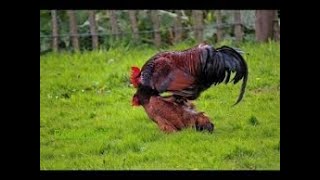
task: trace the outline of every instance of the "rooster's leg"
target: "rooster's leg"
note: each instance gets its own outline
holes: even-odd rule
[[[169,95],[167,96],[163,96],[164,99],[168,101],[177,103],[178,104],[182,105],[186,104],[188,100],[183,97],[175,95]]]
[[[193,103],[184,98],[180,96],[173,95],[169,95],[167,96],[162,96],[164,99],[165,100],[167,101],[176,103],[180,105],[184,105],[191,109],[195,109],[195,107]]]

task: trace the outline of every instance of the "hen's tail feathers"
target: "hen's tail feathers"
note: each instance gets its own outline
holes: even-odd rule
[[[138,67],[132,66],[131,68],[130,83],[133,84],[133,85],[136,89],[138,86],[138,78],[140,74],[140,69]]]
[[[239,103],[242,99],[244,95],[246,87],[248,76],[248,70],[247,63],[239,52],[239,50],[234,49],[227,46],[221,46],[223,47],[217,49],[218,52],[221,52],[221,55],[224,56],[225,62],[225,64],[228,70],[227,73],[227,77],[225,81],[226,84],[229,80],[231,71],[236,71],[236,73],[234,77],[231,81],[235,84],[242,79],[243,81],[241,87],[240,93],[238,98],[235,104],[232,105],[234,106]]]

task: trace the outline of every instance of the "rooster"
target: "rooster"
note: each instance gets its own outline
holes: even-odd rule
[[[166,92],[171,92],[176,102],[183,102],[189,100],[194,100],[198,98],[201,93],[213,85],[219,84],[223,82],[228,83],[232,72],[236,74],[230,82],[237,83],[242,79],[242,84],[239,96],[235,104],[234,105],[238,104],[242,99],[245,91],[248,75],[248,67],[242,55],[236,50],[226,45],[216,49],[209,45],[205,44],[200,44],[200,45],[181,51],[171,51],[161,52],[153,56],[144,64],[141,70],[135,66],[131,67],[131,76],[130,81],[135,88],[142,86],[149,87],[159,94]]]
[[[178,104],[173,101],[169,98],[165,98],[161,96],[159,96],[157,92],[148,87],[139,87],[137,91],[134,95],[132,101],[132,106],[143,106],[149,118],[155,122],[161,130],[168,133],[178,131],[190,127],[195,127],[197,131],[203,131],[208,130],[206,131],[212,132],[215,126],[211,123],[209,117],[205,116],[203,112],[196,112],[194,108],[193,104]]]

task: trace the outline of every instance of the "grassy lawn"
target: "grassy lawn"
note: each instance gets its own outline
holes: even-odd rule
[[[249,67],[249,76],[246,93],[243,100],[236,107],[231,107],[238,97],[241,84],[221,84],[204,92],[195,103],[198,110],[203,111],[212,119],[215,125],[215,131],[211,134],[188,129],[168,135],[160,131],[154,122],[148,118],[142,107],[131,107],[131,99],[135,90],[129,83],[130,66],[135,65],[142,66],[144,62],[158,51],[152,48],[136,48],[130,49],[120,48],[103,51],[86,52],[73,54],[69,53],[51,54],[40,56],[40,170],[64,169],[75,170],[85,170],[89,169],[102,170],[134,170],[138,169],[147,170],[151,169],[170,170],[184,169],[191,170],[218,170],[245,169],[280,170],[280,43],[269,42],[264,44],[250,43],[241,44],[241,48],[248,54],[244,55]],[[168,48],[172,50],[179,50],[190,47],[187,43]]]

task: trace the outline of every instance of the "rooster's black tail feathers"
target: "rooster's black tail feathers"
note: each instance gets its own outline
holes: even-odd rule
[[[248,76],[248,69],[247,64],[241,54],[236,50],[230,47],[226,46],[222,46],[222,47],[216,49],[213,54],[214,54],[212,58],[212,64],[214,69],[215,75],[213,79],[214,79],[214,84],[220,83],[225,80],[225,83],[228,83],[230,79],[231,73],[234,72],[236,73],[232,80],[234,84],[238,83],[242,78],[243,81],[239,96],[236,102],[233,106],[239,103],[242,99],[245,92]]]

